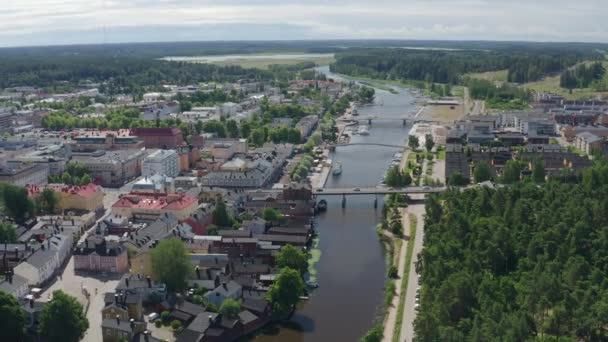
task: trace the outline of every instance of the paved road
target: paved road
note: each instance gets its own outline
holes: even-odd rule
[[[417,276],[414,265],[417,259],[418,253],[422,251],[424,234],[423,227],[423,217],[425,212],[425,208],[423,204],[410,204],[407,209],[407,213],[412,213],[416,215],[417,221],[416,236],[414,242],[414,247],[412,259],[412,265],[410,265],[410,271],[408,279],[408,284],[405,301],[404,314],[399,341],[402,342],[404,341],[411,342],[414,336],[413,325],[416,316],[416,312],[414,309],[416,288],[418,287]]]

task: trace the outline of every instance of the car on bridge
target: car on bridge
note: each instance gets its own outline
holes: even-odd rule
[[[353,191],[361,191],[360,188],[356,187],[357,188],[353,188]]]

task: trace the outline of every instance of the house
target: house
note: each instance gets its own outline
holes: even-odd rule
[[[28,294],[29,290],[28,283],[27,279],[17,274],[13,274],[12,272],[7,272],[4,280],[0,281],[0,291],[12,295],[18,299],[23,297]]]
[[[14,268],[14,274],[18,275],[26,279],[29,286],[40,286],[53,277],[56,271],[69,257],[72,244],[72,234],[60,234],[52,237],[41,243],[40,248],[33,253],[23,262]]]
[[[74,154],[72,161],[81,163],[87,166],[89,172],[95,183],[103,186],[114,187],[121,186],[131,179],[141,175],[141,168],[145,153],[138,149],[124,149],[126,150],[108,151],[96,151],[92,153]]]
[[[94,212],[103,211],[103,200],[105,195],[102,188],[99,186],[91,183],[89,184],[80,186],[76,185],[52,184],[44,186],[40,186],[32,184],[27,185],[26,188],[30,197],[35,198],[39,196],[45,189],[50,189],[57,193],[59,198],[59,208],[64,210],[73,209]]]
[[[203,339],[204,335],[211,326],[215,324],[218,319],[219,314],[213,312],[209,312],[205,311],[205,312],[198,314],[195,318],[185,329],[180,332],[177,336],[176,342],[199,342]]]
[[[230,281],[228,282],[224,282],[214,290],[209,292],[205,294],[205,298],[208,302],[214,304],[218,309],[224,301],[228,298],[237,300],[241,298],[242,292],[242,287],[234,281]]]
[[[166,293],[166,285],[162,283],[154,281],[149,277],[145,277],[139,274],[126,273],[121,279],[116,287],[117,292],[136,294],[141,294],[143,298],[145,298],[150,295],[154,293],[164,296]]]
[[[136,335],[144,332],[146,327],[146,323],[142,322],[138,322],[132,319],[129,321],[124,321],[119,318],[114,318],[112,319],[103,319],[101,326],[102,328],[102,334],[103,342],[118,342],[126,340],[131,341]]]
[[[127,252],[127,249],[115,241],[98,236],[90,236],[77,246],[74,251],[74,269],[78,270],[98,272],[103,272],[122,273],[127,272],[129,268]]]
[[[580,150],[590,155],[593,150],[599,150],[601,151],[604,144],[604,140],[600,137],[589,132],[582,132],[577,134],[574,142],[576,147]]]
[[[143,162],[143,166],[142,175],[148,177],[158,174],[174,177],[179,175],[180,169],[179,154],[174,150],[156,150],[148,155]]]
[[[162,193],[146,193],[132,192],[122,196],[119,200],[112,205],[112,213],[120,216],[145,220],[154,220],[163,215],[174,215],[178,220],[182,221],[187,219],[198,209],[198,199],[191,196],[179,193],[168,194]]]
[[[102,319],[111,319],[119,316],[121,320],[127,321],[131,319],[138,320],[143,320],[143,297],[141,293],[132,293],[124,291],[126,292],[106,293],[104,296],[104,307],[102,310]]]
[[[168,305],[171,310],[170,317],[181,321],[186,324],[192,321],[196,317],[205,311],[204,307],[184,300],[179,298],[176,304],[172,305]],[[162,305],[166,307],[167,303],[165,301]]]
[[[131,134],[137,136],[144,142],[144,146],[148,148],[175,149],[185,144],[182,131],[176,128],[136,128],[131,130]]]

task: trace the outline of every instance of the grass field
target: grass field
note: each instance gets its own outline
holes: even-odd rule
[[[506,82],[507,80],[507,76],[508,72],[505,68],[505,70],[492,71],[480,73],[471,73],[463,75],[466,77],[467,76],[473,78],[491,81],[496,82]]]
[[[333,62],[335,60],[330,57],[312,57],[310,58],[272,59],[239,59],[220,61],[211,63],[214,64],[224,66],[240,66],[244,68],[250,68],[267,69],[271,65],[290,65],[297,64],[303,62],[313,62],[318,65],[327,65]]]
[[[398,305],[396,322],[394,328],[393,338],[393,342],[398,342],[399,340],[404,313],[405,298],[406,296],[408,284],[410,268],[412,263],[411,261],[413,253],[414,243],[416,235],[417,218],[414,214],[410,213],[409,215],[410,225],[410,234],[407,247],[406,254],[405,266],[403,274],[403,278],[401,282],[401,294]]]
[[[538,81],[524,84],[523,87],[531,90],[551,92],[563,96],[564,98],[574,100],[595,98],[599,96],[601,98],[608,97],[608,92],[597,92],[592,89],[588,88],[573,89],[572,91],[560,87],[560,75],[555,76],[550,76]],[[608,81],[608,72],[605,72],[604,79]],[[608,69],[608,62],[603,62],[604,67]],[[587,64],[592,62],[583,62]]]

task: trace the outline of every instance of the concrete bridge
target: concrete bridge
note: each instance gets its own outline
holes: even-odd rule
[[[410,187],[396,188],[381,186],[374,187],[364,187],[342,188],[321,188],[312,190],[315,197],[334,196],[342,196],[342,207],[346,207],[346,195],[375,195],[374,204],[374,208],[378,208],[378,195],[397,194],[422,194],[439,193],[445,191],[448,187],[432,187],[426,186],[422,187],[412,186]]]
[[[406,148],[405,146],[401,145],[384,144],[380,143],[343,143],[341,144],[331,144],[327,147],[332,151],[336,151],[334,150],[338,147],[349,146],[376,146],[393,148],[402,149]]]

